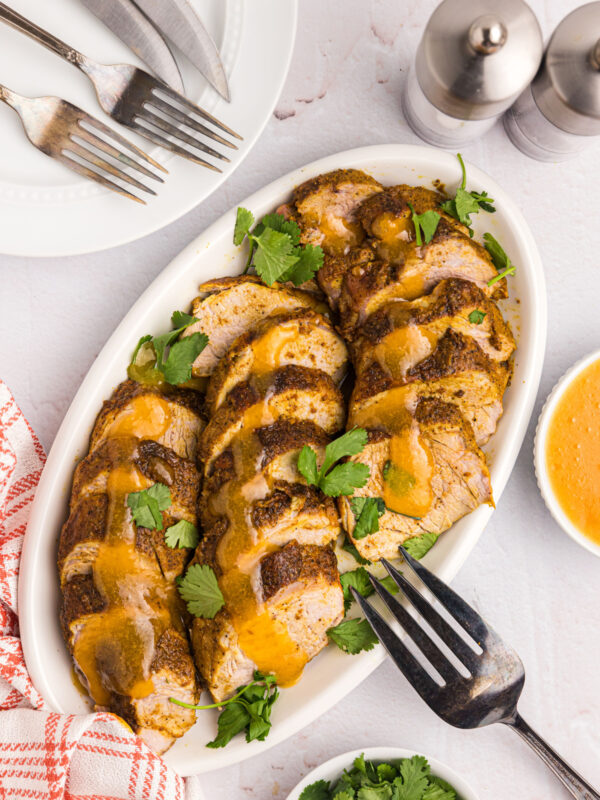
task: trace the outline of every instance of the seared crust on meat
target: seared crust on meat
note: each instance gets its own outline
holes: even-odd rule
[[[293,539],[281,549],[265,556],[262,560],[260,566],[264,599],[268,601],[281,591],[297,581],[302,580],[308,582],[318,578],[324,579],[327,583],[339,586],[339,579],[336,558],[332,548],[312,545],[301,545]]]

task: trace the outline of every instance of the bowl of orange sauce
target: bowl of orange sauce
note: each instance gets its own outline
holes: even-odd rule
[[[558,382],[548,397],[540,416],[535,437],[534,456],[537,481],[546,505],[560,526],[577,542],[595,555],[600,556],[600,349],[576,363]]]

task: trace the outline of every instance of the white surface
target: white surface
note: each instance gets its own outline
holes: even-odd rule
[[[444,780],[451,784],[457,791],[461,800],[478,800],[477,796],[469,785],[455,772],[447,766],[425,754],[405,749],[392,747],[375,747],[358,749],[345,753],[331,759],[318,767],[306,776],[291,792],[286,800],[298,800],[304,789],[315,781],[324,780],[334,783],[342,774],[344,770],[350,770],[353,764],[354,759],[362,755],[367,760],[375,763],[382,762],[390,762],[398,759],[409,758],[415,755],[425,755],[429,762],[431,769],[431,774]]]
[[[132,348],[144,333],[164,330],[174,309],[189,307],[197,286],[208,279],[242,272],[247,252],[231,243],[236,213],[233,208],[189,245],[162,273],[138,300],[99,355],[82,384],[55,439],[35,497],[22,556],[18,598],[21,635],[28,670],[38,691],[56,711],[82,713],[88,708],[72,682],[72,664],[64,645],[56,609],[60,602],[55,566],[57,537],[66,517],[74,464],[87,453],[90,433],[102,402],[125,377]],[[474,224],[476,236],[481,237],[483,229],[492,231],[505,246],[513,262],[522,266],[509,285],[511,298],[502,305],[515,331],[517,350],[511,387],[505,395],[503,420],[486,449],[495,497],[498,501],[519,451],[537,392],[546,334],[546,309],[543,271],[535,242],[517,206],[490,177],[468,163],[469,187],[481,192],[486,187],[498,208],[493,217],[481,214]],[[380,664],[385,654],[380,647],[350,659],[336,648],[328,648],[311,663],[300,683],[283,693],[273,712],[273,729],[265,742],[246,743],[240,736],[226,748],[215,751],[203,747],[212,737],[217,712],[200,714],[196,724],[166,755],[165,760],[183,775],[207,771],[217,766],[229,765],[263,752],[293,734],[348,693]],[[460,183],[461,171],[456,157],[444,151],[410,145],[382,145],[342,152],[289,173],[241,202],[259,219],[288,200],[294,187],[310,177],[348,166],[363,169],[385,184],[422,183],[431,186],[436,178],[449,187]],[[478,540],[493,511],[487,504],[461,520],[442,538],[427,558],[427,565],[445,580],[452,579]]]
[[[548,397],[540,415],[536,431],[534,443],[534,462],[536,478],[543,498],[549,510],[556,521],[572,539],[593,554],[600,557],[600,545],[589,538],[576,526],[572,523],[560,504],[556,496],[548,473],[546,458],[547,440],[550,424],[558,404],[563,396],[565,391],[580,374],[600,358],[600,350],[596,350],[575,363],[557,383]]]
[[[75,103],[140,146],[169,170],[164,184],[142,179],[157,192],[156,198],[143,194],[148,205],[139,205],[77,175],[33,147],[24,135],[18,116],[7,106],[0,103],[0,124],[2,131],[0,154],[0,218],[3,222],[0,252],[26,256],[70,255],[106,249],[144,237],[185,214],[208,196],[241,165],[269,119],[287,73],[296,24],[296,0],[251,0],[251,9],[244,0],[192,0],[218,46],[229,81],[232,102],[228,104],[182,56],[178,55],[187,96],[245,138],[234,150],[200,137],[230,159],[230,163],[208,156],[206,160],[223,170],[219,174],[164,150],[113,121],[101,111],[89,79],[71,65],[21,33],[0,22],[0,74],[2,82],[25,96],[57,95]],[[77,0],[54,0],[45,4],[35,0],[12,0],[13,8],[88,56],[104,63],[134,63],[145,67],[117,37]]]
[[[246,195],[295,166],[345,147],[392,141],[419,143],[400,114],[400,97],[405,71],[435,0],[329,0],[302,0],[298,35],[290,74],[273,118],[245,164],[206,203],[166,229],[130,246],[83,258],[41,260],[0,257],[0,375],[8,384],[47,448],[78,387],[99,350],[140,293],[186,243]],[[600,655],[600,605],[597,598],[600,562],[564,535],[547,510],[535,484],[532,453],[535,415],[513,474],[486,531],[453,584],[521,654],[528,675],[521,705],[522,715],[591,781],[600,787],[600,694],[597,678]],[[397,745],[427,752],[453,766],[485,799],[566,800],[569,796],[518,738],[500,726],[478,731],[457,731],[435,718],[388,661],[343,701],[293,738],[261,756],[202,778],[205,794],[213,800],[282,800],[307,771],[333,755],[364,745]],[[599,146],[561,165],[532,162],[511,145],[499,123],[487,135],[463,150],[464,156],[492,174],[517,199],[542,252],[549,296],[548,348],[535,414],[556,381],[569,366],[600,343],[599,275],[600,229],[595,220],[594,199],[600,176]],[[547,37],[563,15],[578,5],[577,0],[530,0]]]

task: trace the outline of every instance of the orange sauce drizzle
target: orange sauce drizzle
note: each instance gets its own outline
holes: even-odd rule
[[[423,326],[405,325],[394,330],[373,348],[373,357],[388,373],[393,380],[402,380],[405,376],[407,371],[432,353],[439,337]]]
[[[262,374],[270,371],[286,363],[285,352],[286,347],[293,344],[297,336],[297,325],[292,322],[285,322],[275,326],[255,342],[252,347],[253,355],[253,371]]]
[[[552,488],[558,501],[569,520],[586,536],[596,543],[600,543],[600,493],[598,489],[600,474],[600,360],[589,366],[573,379],[558,402],[549,424],[546,442],[546,464]]]

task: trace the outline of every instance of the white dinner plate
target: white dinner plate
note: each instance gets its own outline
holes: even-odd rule
[[[112,121],[99,107],[93,87],[84,74],[31,39],[0,22],[0,82],[26,96],[58,95],[76,104],[131,139],[170,170],[163,185],[157,184],[157,197],[149,197],[146,206],[139,205],[73,173],[58,162],[41,153],[27,141],[16,112],[0,102],[0,252],[25,256],[64,256],[98,251],[141,238],[176,220],[211,194],[240,164],[251,149],[271,115],[285,80],[292,54],[296,26],[297,0],[191,0],[218,46],[231,89],[231,103],[226,102],[180,53],[176,53],[188,96],[245,138],[236,152],[215,144],[231,158],[231,163],[219,162],[222,173],[214,172],[170,153]],[[96,60],[106,63],[128,62],[149,69],[78,0],[10,0],[16,10]]]
[[[71,660],[64,645],[58,621],[59,594],[55,562],[58,534],[66,516],[74,464],[88,452],[88,438],[101,404],[124,378],[133,347],[141,335],[167,330],[173,309],[187,309],[202,280],[239,273],[244,266],[244,252],[231,243],[236,212],[234,208],[192,242],[150,285],[107,342],[84,380],[58,432],[37,490],[25,541],[19,587],[19,603],[22,639],[27,665],[34,684],[52,708],[65,712],[83,713],[88,706],[71,681]],[[510,298],[502,307],[512,326],[518,343],[513,380],[505,396],[505,414],[487,448],[495,498],[498,502],[521,446],[535,399],[543,361],[546,332],[545,282],[539,254],[530,230],[514,201],[485,173],[468,164],[468,187],[489,192],[496,202],[496,214],[481,213],[475,217],[476,236],[488,229],[501,241],[517,268],[516,276],[509,278]],[[293,688],[284,690],[273,711],[273,729],[265,742],[246,743],[240,736],[223,749],[215,750],[203,746],[215,736],[215,711],[200,712],[195,726],[166,754],[166,761],[184,776],[229,765],[263,751],[293,734],[340,700],[380,664],[385,655],[379,646],[370,652],[351,657],[330,646],[308,665],[301,681]],[[385,184],[407,183],[428,185],[436,178],[452,189],[461,179],[457,159],[447,152],[411,145],[380,145],[338,153],[294,171],[262,189],[241,203],[259,217],[287,201],[294,186],[310,177],[336,168],[349,167],[364,169]],[[425,561],[444,580],[453,578],[478,540],[493,510],[483,505],[442,536]]]

